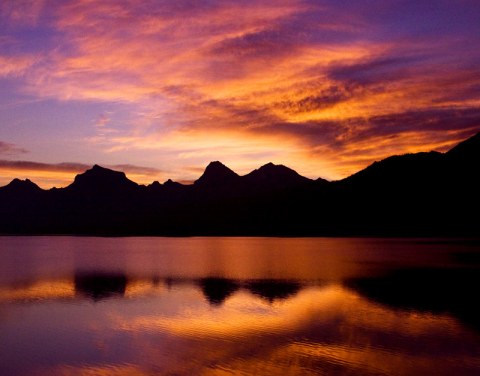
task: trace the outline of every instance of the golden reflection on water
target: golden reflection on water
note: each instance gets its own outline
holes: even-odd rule
[[[150,280],[130,280],[127,285],[124,294],[124,298],[133,298],[138,296],[149,295],[153,295],[168,291],[167,290],[167,287],[163,281],[158,281],[158,282]]]
[[[37,281],[32,284],[22,286],[3,288],[0,287],[0,302],[30,300],[37,300],[69,298],[73,298],[75,295],[75,287],[73,281],[69,280],[54,280],[52,281]]]
[[[0,269],[0,285],[14,281],[22,281],[22,277],[35,280],[46,279],[64,279],[80,270],[113,271],[142,278],[146,275],[179,278],[200,278],[212,276],[236,279],[285,279],[341,281],[345,279],[369,274],[379,264],[424,265],[428,266],[441,265],[448,261],[448,253],[455,247],[446,242],[431,243],[420,240],[411,241],[407,239],[377,239],[321,238],[129,238],[55,237],[12,237],[0,237],[1,262]],[[420,246],[423,252],[417,252]],[[433,251],[436,257],[431,257]]]
[[[136,376],[151,375],[151,373],[143,371],[140,367],[128,364],[122,364],[118,365],[90,366],[75,366],[63,365],[46,369],[33,371],[30,375],[34,376],[50,375],[67,376]]]
[[[304,289],[296,296],[285,301],[269,303],[245,293],[237,294],[226,302],[220,316],[216,310],[206,309],[202,312],[195,312],[194,318],[187,315],[181,318],[170,319],[163,328],[178,335],[204,335],[225,336],[264,332],[273,333],[286,332],[312,325],[316,322],[325,322],[342,317],[342,322],[352,326],[360,326],[390,332],[397,332],[402,335],[417,335],[428,334],[437,328],[449,331],[458,327],[450,317],[437,315],[393,311],[382,306],[371,303],[357,294],[338,285],[323,287],[313,287]]]
[[[196,349],[191,364],[179,364],[178,372],[193,372],[200,365],[205,367],[214,365],[212,372],[221,374],[223,370],[256,374],[316,374],[324,368],[331,370],[338,367],[359,373],[410,374],[415,371],[433,372],[441,363],[448,368],[449,361],[444,363],[435,353],[415,354],[409,350],[409,344],[419,338],[437,338],[441,340],[449,336],[461,336],[464,330],[456,320],[448,316],[395,311],[373,303],[342,287],[333,285],[326,287],[313,287],[302,290],[298,295],[285,301],[270,303],[244,292],[237,293],[226,301],[221,308],[202,307],[196,310],[187,309],[173,317],[141,316],[134,319],[118,316],[114,318],[118,330],[134,333],[161,333],[189,340]],[[391,341],[381,346],[375,343],[375,335],[389,336]],[[478,362],[478,358],[468,356],[461,361],[473,363]],[[151,353],[152,345],[149,341],[143,350]],[[402,337],[404,341],[394,342],[397,337]],[[188,345],[182,351],[193,351]],[[141,350],[143,344],[140,340],[137,344]],[[384,346],[391,345],[393,349]]]
[[[128,342],[129,358],[125,364],[120,361],[99,365],[71,364],[37,368],[33,374],[44,375],[146,375],[164,372],[170,374],[292,374],[375,374],[402,375],[458,372],[459,367],[467,374],[480,367],[480,359],[472,349],[465,351],[469,345],[480,351],[479,336],[473,336],[452,316],[394,309],[372,302],[353,291],[338,284],[308,285],[291,297],[270,301],[242,288],[231,295],[220,305],[210,305],[199,287],[192,282],[185,281],[172,287],[162,281],[152,281],[148,279],[130,282],[122,298],[99,301],[94,307],[103,315],[85,315],[83,326],[96,333],[95,338],[103,338],[100,342],[92,343],[109,358],[114,352],[116,337]],[[10,300],[26,304],[45,299],[45,304],[66,298],[75,299],[75,284],[71,281],[46,281],[8,293],[0,292],[0,301]],[[451,344],[461,339],[464,343],[462,347],[454,348]],[[426,350],[433,340],[437,342],[434,349]],[[171,312],[168,307],[177,305],[177,309]],[[82,305],[91,304],[84,300]]]
[[[224,375],[229,374],[252,375],[431,375],[478,375],[480,368],[480,333],[460,310],[453,311],[433,309],[417,309],[413,306],[396,306],[348,283],[349,278],[366,278],[375,286],[384,283],[399,287],[415,298],[427,298],[394,279],[377,278],[376,274],[390,276],[390,265],[405,267],[409,279],[418,274],[408,272],[419,249],[405,247],[406,241],[393,242],[344,239],[336,241],[329,239],[245,239],[245,243],[230,239],[180,239],[175,249],[175,239],[157,240],[135,239],[117,240],[99,239],[95,253],[87,246],[93,239],[59,239],[61,245],[79,240],[79,251],[66,256],[61,252],[65,264],[43,266],[40,255],[33,252],[32,258],[4,257],[0,292],[0,374],[41,375]],[[466,274],[469,268],[453,274],[443,274],[446,252],[428,253],[438,245],[421,246],[418,264],[423,266],[429,259],[442,270],[440,274],[430,274],[433,279]],[[452,279],[453,295],[469,296],[463,292],[473,287],[462,283],[476,278],[455,284]],[[53,259],[55,251],[48,252],[48,262]],[[453,309],[464,301],[453,300]],[[120,253],[112,257],[112,248]],[[25,267],[13,268],[23,262]],[[166,248],[162,254],[159,244]]]

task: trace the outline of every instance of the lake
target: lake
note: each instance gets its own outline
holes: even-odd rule
[[[0,375],[7,375],[303,375],[480,375],[480,310],[478,303],[480,280],[480,241],[455,239],[254,238],[127,238],[59,237],[0,237]]]

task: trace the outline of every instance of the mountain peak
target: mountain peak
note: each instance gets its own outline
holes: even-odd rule
[[[22,179],[14,178],[9,184],[4,187],[3,188],[7,190],[23,191],[24,192],[36,191],[41,190],[41,188],[30,180],[31,179],[20,180]]]
[[[246,175],[245,176],[246,180],[259,184],[264,184],[280,186],[289,186],[304,183],[311,180],[307,178],[300,175],[295,171],[283,165],[277,165],[271,162],[268,163],[253,171]]]
[[[9,184],[10,185],[35,185],[31,180],[27,178],[28,179],[22,180],[18,178],[14,178]]]
[[[218,172],[219,171],[230,172],[235,174],[234,172],[222,163],[219,161],[211,161],[207,166],[204,172],[211,171],[209,172],[214,171]]]
[[[171,189],[175,189],[181,187],[183,187],[183,184],[180,183],[172,180],[173,179],[168,179],[168,180],[164,182],[163,186],[171,190]]]
[[[281,164],[278,165],[271,162],[268,163],[260,167],[258,170],[259,171],[277,172],[277,173],[281,171],[285,172],[290,171],[288,172],[292,172],[298,175],[299,174],[295,171]]]
[[[195,181],[195,185],[201,184],[202,185],[222,185],[230,182],[239,177],[236,173],[220,162],[218,161],[214,161],[209,163],[201,177]]]
[[[87,170],[83,173],[79,174],[75,177],[75,181],[80,180],[84,180],[88,178],[112,179],[118,180],[121,179],[127,179],[124,172],[112,170],[95,164],[91,169]]]
[[[68,187],[77,190],[95,191],[99,190],[104,191],[109,190],[114,190],[137,187],[139,185],[135,183],[127,178],[124,172],[112,170],[95,164],[92,168],[81,174],[76,175],[73,183]]]
[[[89,170],[85,171],[85,173],[92,174],[111,174],[109,175],[115,174],[120,175],[118,174],[125,175],[125,173],[121,171],[117,171],[107,168],[101,166],[97,164],[94,164]]]
[[[89,170],[96,171],[112,171],[112,170],[105,168],[97,164],[94,164],[92,168]]]
[[[152,187],[157,188],[161,187],[161,183],[160,185],[159,181],[156,180],[154,181],[150,184],[149,183],[148,187]]]

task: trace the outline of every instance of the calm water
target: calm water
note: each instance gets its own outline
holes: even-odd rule
[[[480,375],[480,310],[477,305],[480,276],[480,241],[365,239],[186,238],[0,237],[0,375],[144,375],[167,374],[322,375]]]

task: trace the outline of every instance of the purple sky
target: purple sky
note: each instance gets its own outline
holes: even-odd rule
[[[162,1],[155,0],[93,1],[5,0],[0,3],[0,185],[6,185],[13,177],[30,178],[44,187],[69,185],[75,175],[95,163],[125,171],[132,180],[143,183],[170,178],[181,181],[195,180],[210,161],[220,160],[242,175],[268,162],[282,163],[309,177],[342,178],[388,155],[433,150],[443,151],[480,130],[480,3],[476,1]]]

